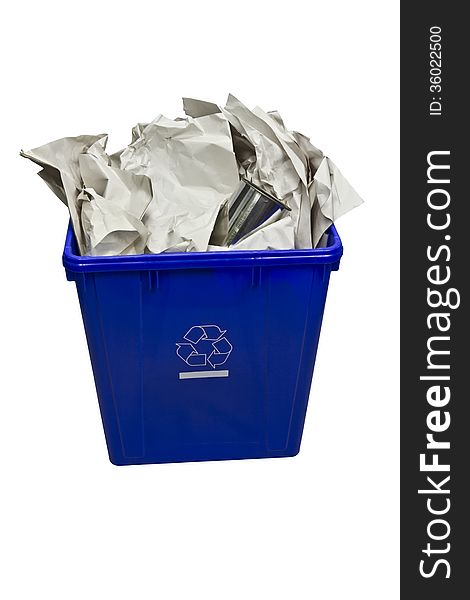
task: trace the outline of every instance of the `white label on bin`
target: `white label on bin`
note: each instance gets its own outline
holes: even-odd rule
[[[199,371],[179,372],[179,379],[192,379],[209,378],[213,378],[228,377],[230,371],[226,370],[214,371]]]
[[[216,370],[221,366],[225,364],[231,354],[233,347],[225,335],[227,331],[222,329],[216,325],[196,325],[191,327],[183,337],[184,341],[176,343],[176,352],[180,359],[189,366],[197,369],[194,371],[189,371],[179,373],[179,379],[185,379],[227,377],[229,376],[229,370]],[[213,370],[208,370],[209,366]]]

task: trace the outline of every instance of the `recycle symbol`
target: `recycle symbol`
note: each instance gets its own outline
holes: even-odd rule
[[[227,330],[222,330],[216,325],[198,325],[190,328],[187,333],[183,336],[184,342],[180,342],[176,344],[176,352],[179,357],[191,367],[199,367],[209,365],[214,368],[225,363],[229,357],[233,348],[229,341],[224,336]]]

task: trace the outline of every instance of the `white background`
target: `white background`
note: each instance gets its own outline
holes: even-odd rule
[[[7,599],[217,600],[398,599],[398,182],[398,1],[225,2],[55,1],[9,3],[2,16],[1,228],[1,319],[2,361],[0,433],[1,455],[1,596]],[[223,102],[229,90],[250,106],[278,109],[289,127],[303,132],[334,160],[367,203],[338,222],[345,250],[340,270],[332,275],[301,453],[297,458],[117,468],[108,462],[75,286],[66,281],[60,258],[68,219],[65,209],[36,175],[37,167],[17,156],[20,148],[28,149],[67,135],[109,132],[111,151],[128,143],[131,126],[162,112],[171,118],[181,113],[181,95]]]

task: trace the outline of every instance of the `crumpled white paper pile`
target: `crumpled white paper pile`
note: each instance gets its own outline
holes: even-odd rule
[[[132,143],[122,151],[112,155],[106,153],[107,134],[70,137],[61,139],[20,154],[43,167],[39,174],[59,198],[68,206],[80,253],[84,255],[121,255],[170,252],[312,248],[320,244],[324,231],[340,216],[363,202],[333,163],[302,134],[288,131],[277,112],[265,112],[258,107],[251,111],[230,94],[224,109],[213,103],[185,98],[183,102],[186,118],[169,119],[161,115],[148,124],[139,123],[132,129]],[[222,246],[228,227],[228,200],[239,185],[241,175],[289,205],[292,211],[279,211],[259,227],[229,248]]]

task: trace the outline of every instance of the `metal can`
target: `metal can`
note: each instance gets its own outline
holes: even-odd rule
[[[258,186],[244,178],[242,178],[239,186],[231,197],[228,202],[228,232],[224,242],[224,246],[230,246],[234,244],[249,233],[261,225],[278,210],[291,210],[287,205],[262,189]]]

